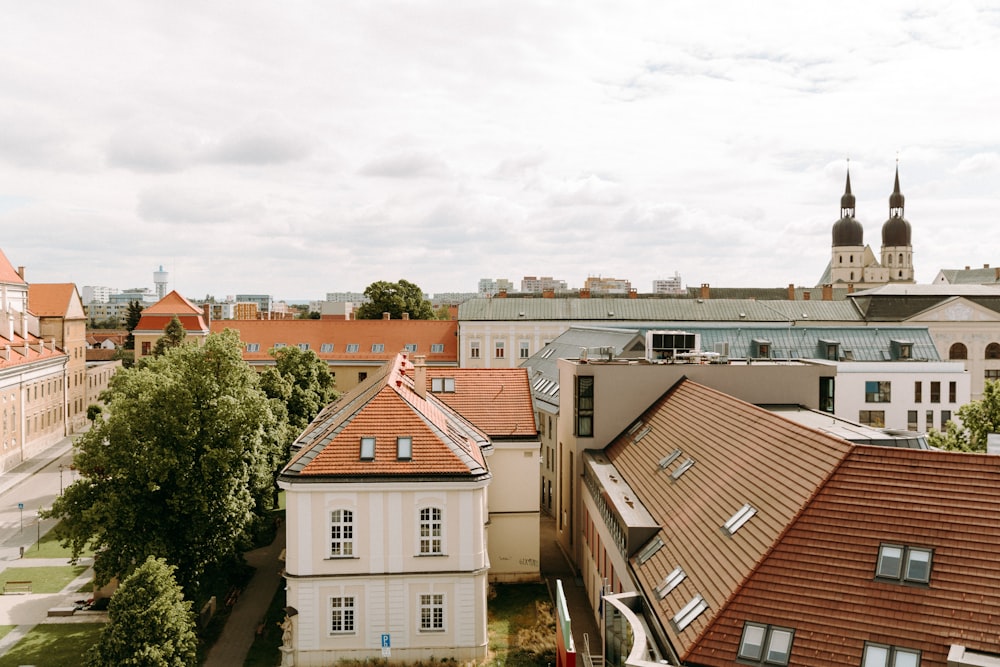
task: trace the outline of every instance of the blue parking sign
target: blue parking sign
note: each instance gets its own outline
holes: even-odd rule
[[[391,648],[390,641],[390,634],[384,632],[381,636],[381,648]]]

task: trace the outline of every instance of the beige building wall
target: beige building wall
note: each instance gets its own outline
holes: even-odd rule
[[[22,462],[39,454],[65,436],[65,368],[67,361],[63,354],[47,360],[13,368],[4,372],[0,378],[0,424],[6,419],[6,429],[0,442],[0,471],[9,470]]]
[[[539,474],[539,441],[494,442],[494,450],[487,460],[493,478],[488,495],[489,523],[488,533],[489,577],[491,582],[535,582],[540,580],[539,543],[539,497],[534,491],[538,486]]]
[[[86,321],[81,308],[78,318],[43,317],[39,319],[40,338],[47,341],[54,340],[56,346],[66,352],[68,359],[66,370],[66,397],[67,433],[75,433],[86,425]]]
[[[122,360],[116,360],[108,362],[93,362],[87,365],[86,372],[86,395],[85,402],[86,406],[93,404],[102,404],[100,397],[101,393],[108,388],[112,377],[122,369]]]

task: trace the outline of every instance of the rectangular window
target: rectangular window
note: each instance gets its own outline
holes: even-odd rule
[[[286,343],[282,342],[278,342],[274,344],[274,349],[281,349],[286,347]]]
[[[937,381],[931,381],[930,398],[930,403],[940,403],[941,395],[941,383]]]
[[[346,348],[346,352],[349,353],[357,353],[359,350],[359,344],[355,343],[351,343],[353,344],[347,344]]]
[[[300,343],[297,345],[300,350],[304,351],[308,351],[310,348],[310,344],[308,343]]]
[[[418,348],[417,344],[409,343],[411,344],[405,344],[404,348],[406,352],[416,353]]]
[[[368,436],[360,438],[360,460],[374,460],[375,456],[375,447],[376,439],[372,436]]]
[[[495,341],[495,358],[500,359],[504,358],[505,352],[504,341]]]
[[[864,425],[879,428],[884,428],[885,424],[885,412],[880,410],[861,410],[859,413],[859,422]]]
[[[151,342],[147,341],[143,341],[141,345],[141,354],[144,356],[151,354]],[[44,386],[43,388],[43,397],[44,395]],[[37,392],[37,387],[36,390]]]
[[[923,584],[929,583],[933,551],[927,548],[890,544],[881,544],[879,550],[878,558],[875,575],[877,579],[897,582]]]
[[[451,377],[438,377],[436,378],[432,378],[432,392],[437,393],[447,392],[451,393],[455,391],[455,378]]]
[[[934,428],[934,414],[933,410],[926,410],[926,430],[929,431]]]
[[[918,415],[918,411],[914,410],[907,411],[907,429],[911,431],[917,431],[919,427],[918,422],[919,417]]]
[[[593,437],[594,399],[594,376],[577,376],[575,397],[576,401],[576,435],[583,437]]]
[[[444,630],[444,596],[441,594],[422,594],[420,597],[420,631],[440,631]]]
[[[367,378],[367,372],[358,372],[358,381],[359,383],[365,381]]]
[[[949,399],[948,399],[950,403],[957,403],[957,382],[951,381],[949,384]]]
[[[922,382],[917,380],[914,384],[914,403],[922,403]]]
[[[865,381],[865,402],[870,403],[882,403],[891,401],[891,383],[887,381]]]
[[[412,456],[412,438],[409,436],[399,436],[397,439],[397,460],[411,460]]]
[[[529,358],[529,341],[520,341],[519,355],[521,359],[525,359]]]
[[[1000,380],[1000,369],[986,369],[984,372],[984,379],[992,381]]]
[[[862,662],[862,667],[920,667],[921,653],[916,650],[865,642]]]
[[[480,358],[480,345],[479,341],[470,341],[470,358],[475,359]]]
[[[331,514],[331,545],[330,554],[332,558],[353,557],[353,511],[349,510],[334,510]]]
[[[320,353],[332,353],[334,350],[334,344],[330,343],[321,343]]]
[[[355,630],[355,600],[353,596],[343,596],[341,597],[330,597],[330,603],[331,617],[330,630],[331,634],[346,633],[353,633]]]
[[[444,344],[440,343],[435,343],[431,345],[431,353],[444,353]]]
[[[442,553],[442,511],[438,508],[425,508],[420,510],[420,555],[438,555]]]
[[[821,377],[819,380],[819,404],[820,410],[830,413],[834,413],[835,409],[835,403],[834,399],[835,393],[835,383],[833,377]]]
[[[941,430],[943,431],[947,428],[947,423],[951,420],[952,416],[952,412],[949,410],[941,410]]]
[[[744,626],[743,633],[738,651],[738,658],[742,660],[764,664],[777,665],[788,665],[791,647],[794,636],[794,630],[757,623],[747,622]]]
[[[374,343],[371,347],[371,353],[384,353],[384,344],[380,343]]]

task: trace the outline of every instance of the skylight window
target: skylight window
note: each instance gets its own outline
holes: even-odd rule
[[[346,351],[348,353],[357,353],[359,350],[359,344],[355,343],[351,343],[353,344],[347,344]]]
[[[695,460],[691,458],[687,458],[671,475],[671,478],[676,481],[688,470],[695,464]]]
[[[431,345],[431,353],[444,353],[444,343],[435,343]]]
[[[281,349],[286,347],[286,343],[282,342],[279,342],[274,344],[274,349]]]
[[[412,460],[412,437],[408,436],[399,436],[397,439],[397,459],[402,460]]]
[[[308,343],[298,343],[298,348],[303,351],[308,351],[310,348],[310,344]]]
[[[656,589],[658,597],[662,599],[681,583],[686,577],[685,571],[679,566],[669,573]]]
[[[633,439],[633,443],[637,443],[647,435],[651,430],[651,428],[647,426],[640,431],[635,435]]]
[[[723,525],[723,529],[727,534],[732,535],[736,533],[740,528],[756,514],[757,510],[749,504],[745,504]]]
[[[633,435],[638,429],[642,427],[643,423],[641,419],[635,422],[628,430],[628,435]]]
[[[406,344],[404,347],[407,352],[417,352],[417,344],[411,343],[410,344]]]
[[[260,348],[260,343],[246,343],[246,351],[252,353],[259,352]]]
[[[929,583],[933,552],[931,549],[891,544],[881,544],[879,551],[876,572],[876,579],[908,583],[924,584]]]
[[[374,436],[366,436],[361,438],[360,443],[360,456],[361,460],[374,460],[375,456],[375,444],[376,440]]]
[[[455,392],[455,378],[451,377],[437,377],[432,379],[432,392],[436,393],[449,392]]]
[[[660,550],[664,545],[662,539],[657,535],[652,541],[639,552],[636,558],[638,565],[642,565]]]
[[[699,593],[672,618],[672,622],[677,631],[682,631],[702,613],[709,605]]]
[[[321,353],[332,353],[334,350],[334,344],[330,343],[322,343],[320,349]]]
[[[372,353],[380,353],[384,352],[384,343],[373,343],[371,349]]]
[[[659,462],[659,467],[661,470],[666,468],[681,456],[682,452],[679,448],[676,449],[670,454],[663,458]]]

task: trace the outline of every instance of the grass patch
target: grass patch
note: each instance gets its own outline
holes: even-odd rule
[[[67,565],[68,566],[44,567],[9,567],[0,574],[0,584],[4,584],[9,581],[32,581],[32,593],[59,593],[72,581],[86,570],[87,566],[79,565],[75,566]]]
[[[0,667],[17,667],[21,665],[35,665],[39,667],[71,665],[80,664],[83,653],[97,642],[104,623],[73,623],[71,624],[47,624],[37,625],[27,635],[0,658]]]
[[[286,604],[286,591],[281,584],[272,600],[263,621],[263,628],[261,634],[257,635],[248,653],[243,667],[273,667],[281,662],[281,654],[279,648],[282,644],[282,629],[278,626],[285,618],[284,608]]]
[[[68,559],[72,557],[71,550],[67,547],[63,547],[60,543],[64,531],[62,522],[60,521],[50,530],[43,535],[40,541],[26,549],[24,555],[25,558],[64,558]],[[94,557],[94,550],[89,546],[80,555],[80,557]]]
[[[490,659],[489,664],[510,667],[532,667],[549,663],[554,664],[556,647],[555,618],[547,589],[544,584],[497,584],[491,588],[494,595],[488,604],[488,628]]]
[[[7,634],[17,626],[10,625],[0,625],[0,639]]]

